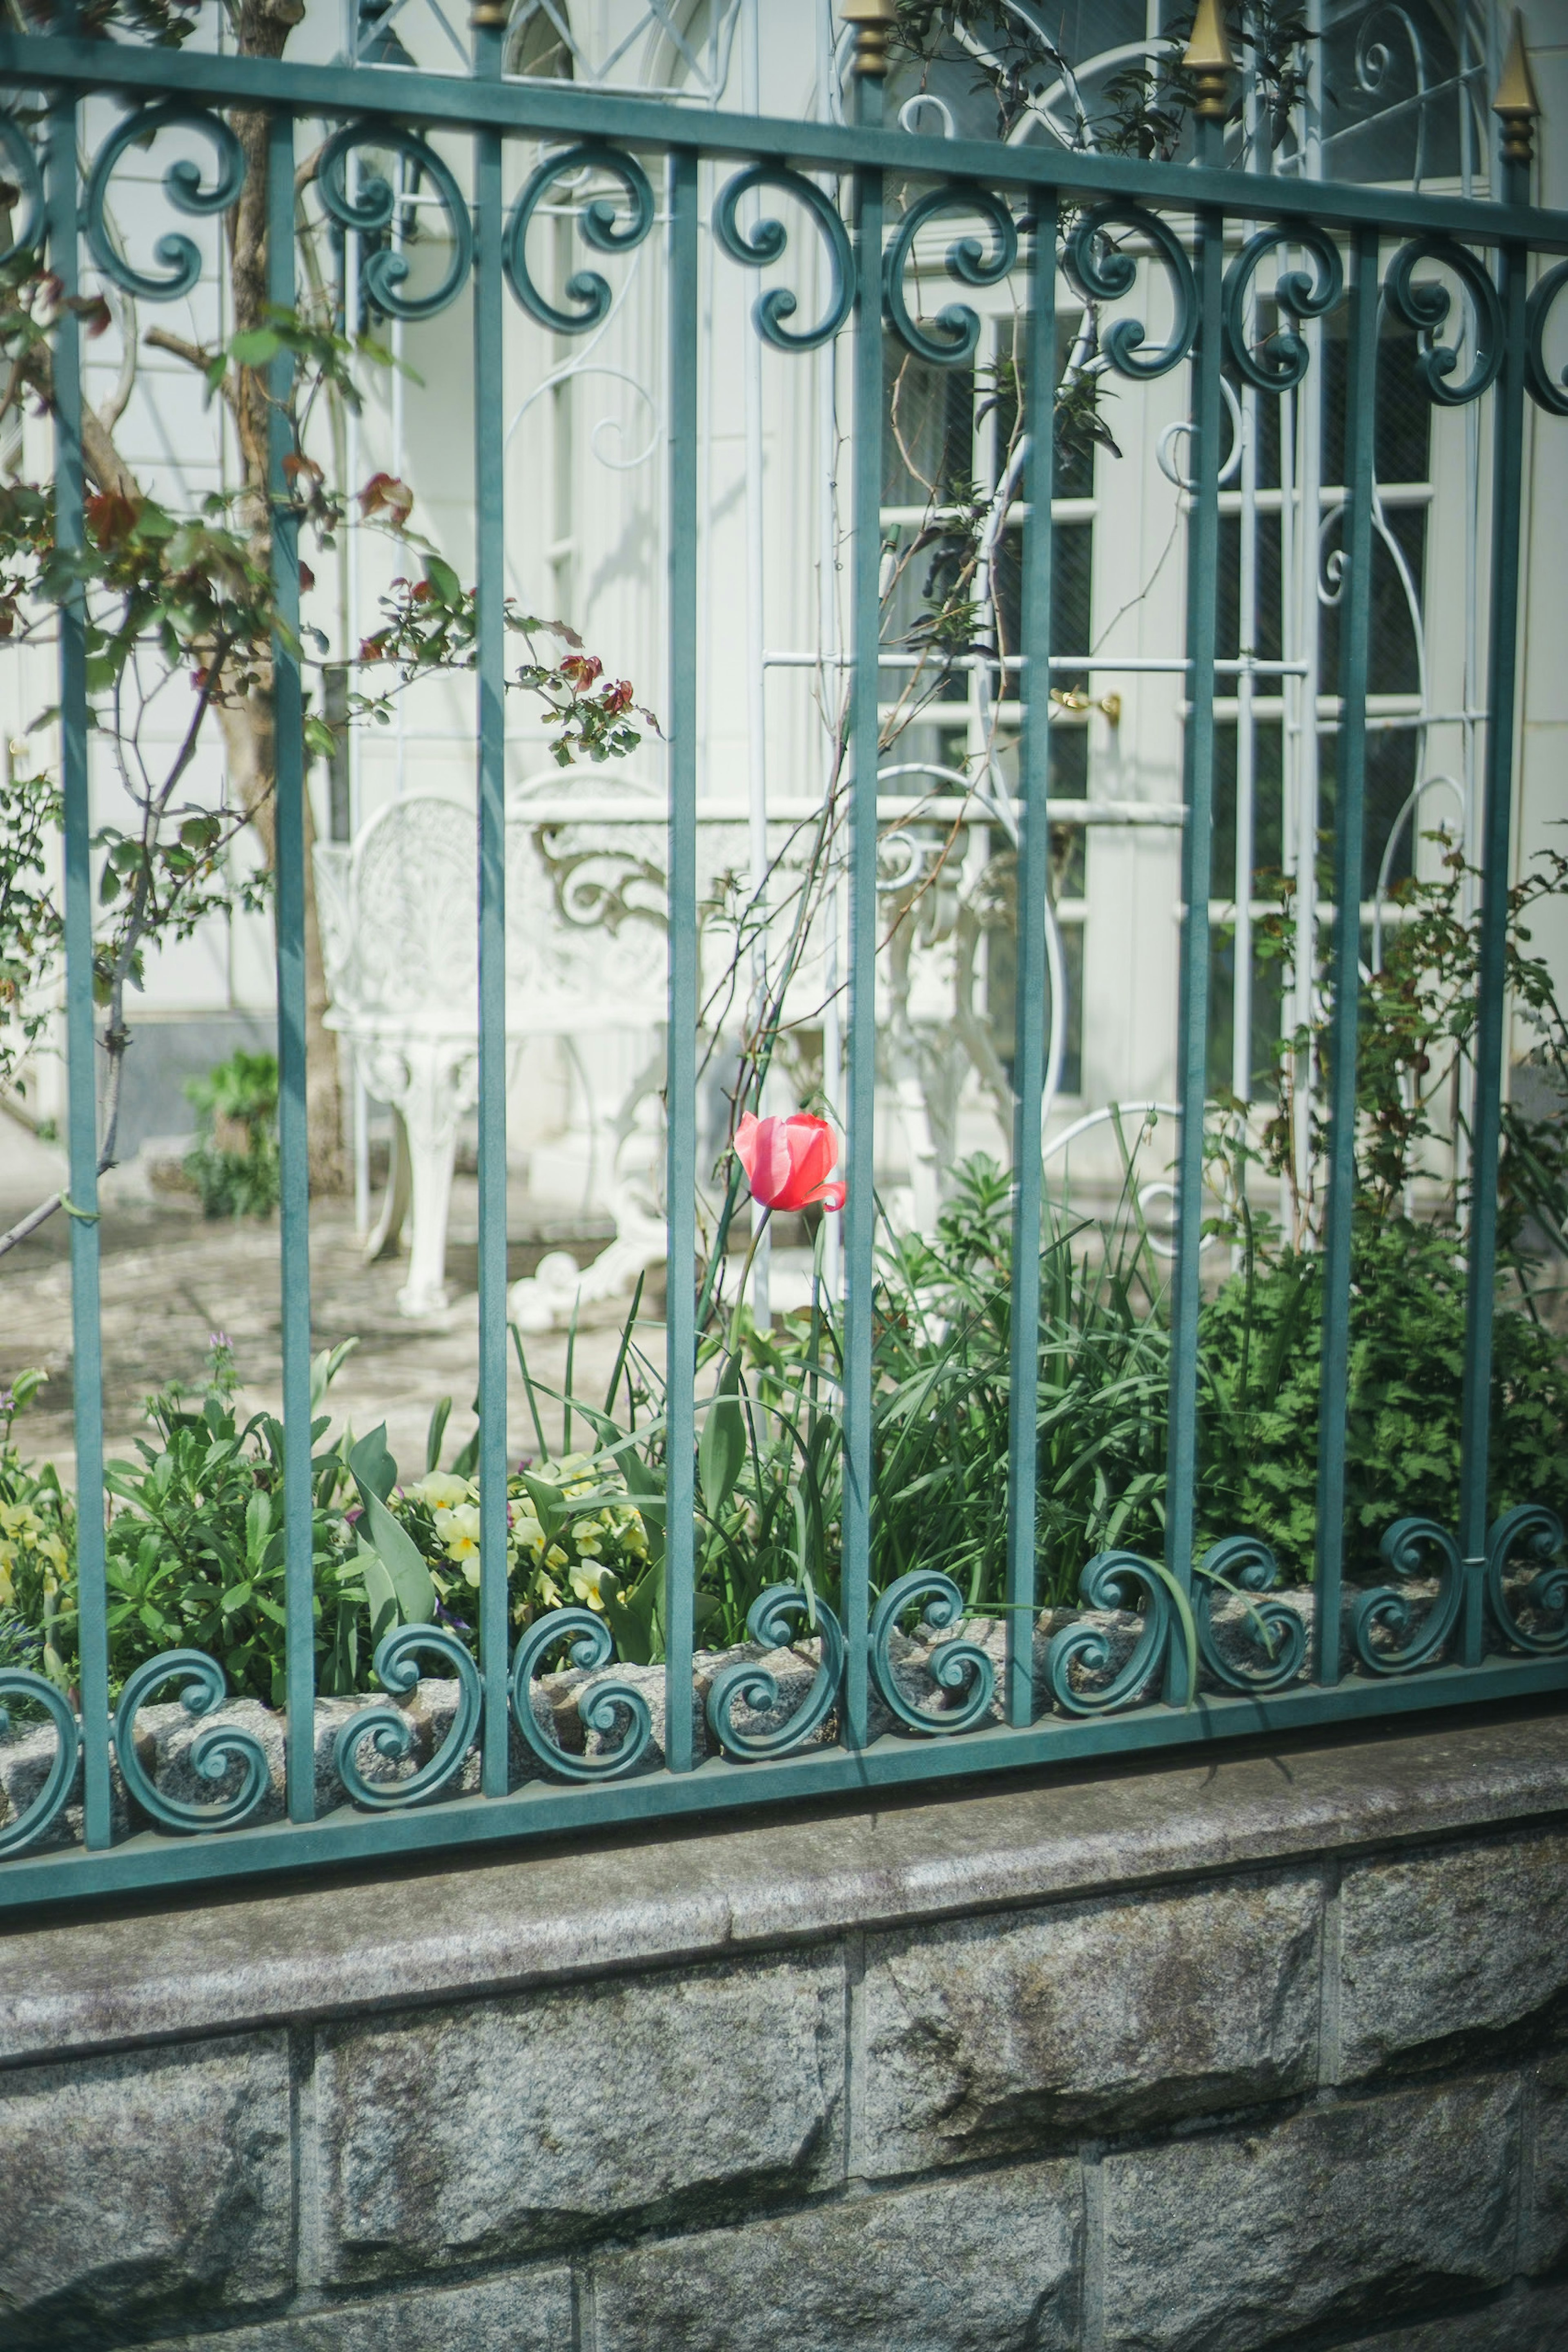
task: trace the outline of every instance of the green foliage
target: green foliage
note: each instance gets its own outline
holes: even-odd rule
[[[278,1066],[275,1055],[238,1050],[203,1078],[188,1080],[183,1090],[204,1117],[207,1126],[198,1149],[186,1157],[183,1167],[195,1184],[207,1217],[268,1214],[278,1203],[280,1187],[277,1135]]]
[[[61,819],[57,792],[48,776],[19,774],[14,767],[8,779],[0,773],[0,1087],[17,1085],[22,1063],[53,1014],[42,992],[58,955],[62,938],[61,914],[49,883],[48,845]]]

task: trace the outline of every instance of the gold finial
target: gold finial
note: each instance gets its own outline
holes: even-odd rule
[[[1524,40],[1521,12],[1515,10],[1511,43],[1492,105],[1503,126],[1502,152],[1505,162],[1529,164],[1532,156],[1533,127],[1542,111]]]
[[[857,29],[852,69],[858,76],[882,79],[888,71],[887,48],[897,20],[894,0],[853,0],[841,10],[845,22]]]
[[[477,0],[477,4],[472,8],[470,21],[472,28],[477,30],[506,30],[510,17],[510,0]]]
[[[1192,32],[1182,62],[1195,79],[1197,92],[1197,110],[1200,118],[1223,123],[1228,110],[1230,81],[1236,62],[1228,37],[1218,0],[1200,0]]]

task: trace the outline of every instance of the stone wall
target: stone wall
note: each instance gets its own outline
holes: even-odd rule
[[[0,1941],[0,2346],[222,2345],[231,2352],[1246,2352],[1352,2345],[1385,2352],[1562,2352],[1568,2344],[1568,1714],[1552,1712],[917,1801],[431,1872],[28,1926]]]

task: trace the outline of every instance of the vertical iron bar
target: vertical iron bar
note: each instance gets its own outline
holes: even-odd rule
[[[292,452],[293,355],[281,350],[268,365],[268,447],[272,573],[276,622],[273,639],[277,874],[276,973],[279,1077],[280,1264],[283,1397],[287,1811],[291,1822],[308,1822],[315,1814],[313,1567],[309,1376],[310,1328],[305,936],[306,921],[303,719],[298,641],[299,586],[297,514],[284,461]],[[293,118],[283,110],[270,117],[267,136],[267,299],[277,310],[293,310],[295,297]]]
[[[93,1850],[111,1843],[103,1480],[102,1358],[99,1289],[97,1044],[93,986],[93,906],[86,670],[86,598],[84,586],[74,583],[58,607],[61,779],[64,815],[69,1197],[74,1425],[78,1506],[78,1666],[84,1754],[84,1844]],[[85,546],[79,319],[69,306],[78,293],[77,108],[63,96],[50,110],[47,159],[48,259],[61,289],[54,341],[57,546],[67,558]]]
[[[1177,1067],[1181,1122],[1177,1170],[1177,1216],[1173,1278],[1166,1519],[1166,1565],[1184,1591],[1190,1587],[1197,1468],[1197,1406],[1203,1158],[1208,1017],[1215,723],[1214,719],[1221,403],[1223,216],[1206,210],[1197,219],[1197,275],[1200,320],[1194,359],[1186,625],[1189,709],[1183,739],[1185,820],[1182,848]],[[1175,1705],[1187,1697],[1185,1646],[1175,1628],[1165,1678],[1165,1696]]]
[[[845,1264],[844,1478],[841,1526],[841,1601],[847,1648],[843,1718],[845,1746],[861,1748],[869,1741],[867,1615],[869,1604],[872,1452],[872,1348],[874,1222],[877,773],[879,747],[881,501],[883,369],[882,332],[883,185],[880,171],[862,166],[855,172],[853,202],[857,278],[852,408],[854,446],[850,742],[852,792],[848,919],[849,973],[847,1148],[848,1194],[843,1213]],[[881,123],[883,89],[879,75],[862,72],[857,79],[858,121],[867,128]]]
[[[1019,833],[1017,904],[1017,986],[1014,1084],[1014,1221],[1009,1330],[1007,1720],[1022,1728],[1032,1719],[1041,1195],[1041,1107],[1045,1054],[1046,904],[1049,868],[1050,653],[1054,463],[1056,196],[1041,190],[1036,203],[1024,389],[1028,448],[1022,490],[1029,512],[1024,525],[1021,633],[1025,714],[1019,753]]]
[[[696,154],[683,149],[671,154],[669,167],[670,228],[668,285],[670,415],[668,678],[669,708],[667,1145],[666,1464],[665,1633],[666,1652],[665,1755],[669,1770],[685,1772],[693,1766],[694,1520],[697,950],[695,899],[698,539],[698,238]]]
[[[1338,1683],[1343,1543],[1349,1329],[1355,1168],[1355,1117],[1362,874],[1364,858],[1367,667],[1370,626],[1377,344],[1379,242],[1376,229],[1363,226],[1354,232],[1344,446],[1346,505],[1342,541],[1345,559],[1341,598],[1341,709],[1336,751],[1332,1004],[1326,1036],[1329,1105],[1328,1192],[1323,1231],[1323,1291],[1316,1511],[1316,1678],[1324,1685]]]
[[[498,132],[484,129],[475,134],[476,257],[474,280],[475,467],[477,727],[478,1077],[480,1522],[480,1664],[485,1694],[480,1783],[485,1796],[504,1796],[508,1782],[507,1646],[507,1234],[505,841],[505,562],[502,234],[502,142]],[[475,77],[497,79],[501,72],[503,32],[482,24],[475,27]]]
[[[1527,251],[1511,244],[1499,251],[1499,274],[1505,328],[1504,359],[1492,398],[1493,483],[1484,809],[1481,821],[1480,948],[1467,1265],[1467,1326],[1462,1401],[1460,1537],[1467,1570],[1459,1656],[1466,1666],[1480,1664],[1485,1632],[1483,1569],[1487,1533],[1492,1349],[1498,1212],[1498,1171],[1501,1104],[1519,614]],[[1518,205],[1528,202],[1529,166],[1507,160],[1501,166],[1504,195]]]

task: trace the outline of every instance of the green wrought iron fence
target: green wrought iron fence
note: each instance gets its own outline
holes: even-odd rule
[[[883,124],[881,11],[862,12],[854,121],[820,125],[502,78],[500,11],[476,12],[472,78],[158,50],[55,34],[0,36],[11,250],[45,247],[64,298],[53,333],[57,540],[66,556],[84,541],[83,240],[99,276],[145,303],[183,294],[197,268],[177,232],[157,245],[157,268],[127,259],[104,226],[117,167],[175,124],[195,128],[214,168],[163,180],[186,215],[233,204],[243,165],[226,108],[266,113],[270,301],[295,303],[295,171],[301,140],[324,123],[322,197],[392,318],[433,315],[471,292],[476,517],[479,944],[479,1623],[472,1651],[447,1625],[402,1625],[375,1660],[384,1691],[407,1695],[424,1669],[455,1679],[450,1725],[412,1777],[371,1782],[361,1754],[409,1752],[405,1720],[386,1701],[368,1705],[338,1734],[346,1803],[318,1811],[306,1097],[304,750],[297,512],[286,407],[294,358],[271,362],[287,1619],[286,1819],[261,1819],[271,1786],[267,1753],[253,1728],[222,1718],[199,1736],[192,1759],[210,1801],[162,1790],[137,1750],[138,1712],[177,1686],[198,1719],[225,1696],[214,1663],[190,1650],[164,1653],[132,1672],[111,1706],[102,1515],[103,1479],[89,704],[84,606],[67,590],[59,613],[75,1417],[80,1511],[78,1692],[19,1665],[0,1672],[0,1697],[43,1712],[57,1747],[51,1769],[0,1827],[0,1901],[10,1906],[645,1821],[1542,1694],[1568,1685],[1563,1528],[1527,1499],[1493,1519],[1488,1504],[1523,450],[1527,394],[1549,417],[1568,414],[1547,359],[1548,314],[1568,278],[1568,216],[1531,208],[1528,106],[1506,115],[1498,201],[1243,176],[1219,166],[1225,81],[1200,59],[1199,153],[1192,165],[936,138]],[[1339,732],[1331,898],[1342,910],[1363,892],[1375,420],[1380,316],[1416,336],[1410,365],[1436,404],[1490,404],[1492,484],[1480,979],[1458,1527],[1404,1518],[1387,1533],[1386,1581],[1343,1588],[1360,938],[1354,920],[1333,931],[1314,1611],[1270,1599],[1274,1566],[1243,1528],[1199,1558],[1199,1372],[1221,454],[1228,367],[1261,404],[1302,383],[1311,326],[1341,314],[1347,343]],[[509,299],[568,335],[599,316],[605,289],[574,277],[562,310],[531,277],[525,233],[548,194],[601,257],[625,255],[666,223],[668,1199],[661,1738],[644,1688],[601,1671],[615,1662],[607,1619],[586,1609],[546,1612],[513,1643],[507,1585],[503,346]],[[782,366],[843,336],[853,349],[841,1500],[835,1601],[796,1583],[764,1592],[750,1614],[758,1643],[798,1643],[809,1688],[782,1692],[758,1652],[715,1671],[695,1704],[699,163],[719,166],[712,234],[744,269],[778,262],[787,238],[743,208],[755,193],[821,243],[828,291],[821,316],[759,299],[755,328]],[[933,1648],[930,1686],[912,1697],[894,1659],[900,1625],[954,1628],[964,1597],[947,1577],[880,1574],[873,1490],[879,662],[885,332],[935,367],[967,363],[978,331],[962,291],[1015,278],[1026,335],[1004,1656],[952,1640]],[[1118,1649],[1100,1615],[1070,1620],[1037,1667],[1037,1379],[1048,998],[1048,648],[1059,244],[1080,296],[1140,300],[1103,340],[1124,378],[1145,382],[1179,369],[1188,376],[1185,772],[1175,1240],[1165,1559],[1103,1551],[1082,1570],[1089,1612],[1122,1611]],[[441,282],[419,295],[374,251],[382,214],[347,178],[358,149],[394,149],[443,214]],[[562,1651],[593,1670],[575,1747],[535,1703],[535,1684]],[[911,306],[916,241],[946,221],[961,231],[946,257],[956,298],[934,320]],[[1217,1567],[1251,1601],[1239,1643],[1217,1639],[1210,1600]],[[504,210],[508,142],[556,142]],[[89,102],[109,94],[125,113],[80,161]],[[1268,266],[1274,331],[1258,340],[1251,299]],[[433,141],[466,142],[466,193]],[[572,195],[588,166],[619,200]]]

